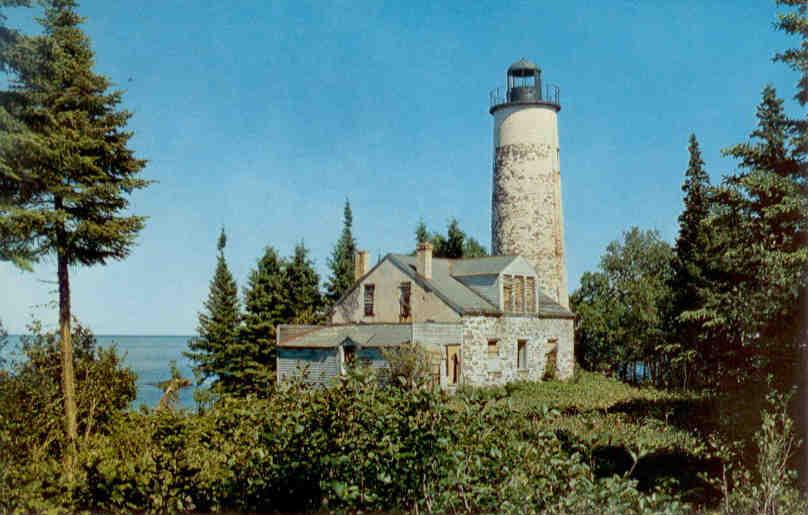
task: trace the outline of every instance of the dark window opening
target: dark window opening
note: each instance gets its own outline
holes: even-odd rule
[[[364,312],[365,316],[374,316],[374,305],[375,289],[375,285],[371,284],[366,284],[364,287]]]
[[[409,319],[411,315],[411,282],[405,282],[400,284],[399,289],[400,317],[404,322]]]
[[[527,369],[527,340],[517,340],[517,367],[519,370],[523,370]]]

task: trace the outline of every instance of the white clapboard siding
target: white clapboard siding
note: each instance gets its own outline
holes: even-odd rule
[[[304,376],[306,382],[312,384],[318,384],[327,385],[339,372],[337,348],[312,349],[296,348],[282,348],[278,349],[278,368],[279,378],[282,382],[298,377]]]

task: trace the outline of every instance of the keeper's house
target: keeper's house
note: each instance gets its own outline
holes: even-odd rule
[[[520,379],[541,380],[547,371],[561,380],[572,377],[574,364],[573,313],[540,291],[536,272],[526,259],[518,256],[497,256],[467,259],[433,259],[431,244],[418,245],[416,255],[389,254],[369,271],[367,252],[358,252],[355,261],[356,282],[332,309],[328,326],[280,325],[277,332],[277,370],[279,383],[297,377],[313,384],[325,384],[345,372],[354,360],[360,360],[375,368],[386,367],[382,349],[415,341],[424,346],[433,357],[434,372],[443,387],[452,388],[459,384],[476,385],[501,384]]]

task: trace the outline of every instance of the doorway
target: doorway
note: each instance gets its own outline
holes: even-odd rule
[[[446,369],[447,385],[457,385],[461,374],[460,345],[458,344],[450,344],[446,346]]]

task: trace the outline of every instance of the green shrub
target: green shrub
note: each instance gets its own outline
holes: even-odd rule
[[[725,493],[722,511],[727,514],[774,515],[805,514],[808,510],[808,504],[797,489],[797,472],[790,467],[790,463],[798,448],[803,443],[795,437],[793,421],[789,415],[788,406],[791,395],[772,390],[766,397],[766,406],[761,415],[761,426],[754,436],[757,449],[757,460],[755,470],[750,470],[742,466],[730,470],[723,475],[724,482],[722,486]]]

